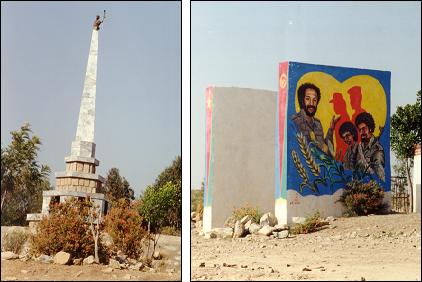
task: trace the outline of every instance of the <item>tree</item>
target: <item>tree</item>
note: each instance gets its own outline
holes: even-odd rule
[[[40,165],[37,158],[39,147],[42,144],[38,136],[29,136],[32,132],[30,124],[26,123],[19,130],[11,132],[12,138],[11,143],[6,147],[1,149],[1,225],[22,225],[26,224],[26,213],[41,211],[42,191],[51,189],[48,179],[50,168],[46,165]]]
[[[117,168],[111,168],[108,173],[106,178],[105,185],[105,191],[108,197],[113,201],[123,198],[129,200],[135,200],[134,194],[134,190],[130,186],[129,182],[125,178],[120,176],[119,169]]]
[[[98,207],[91,204],[90,206],[88,218],[90,225],[89,229],[91,230],[92,235],[94,242],[94,259],[96,263],[99,263],[99,236],[103,228],[101,212],[99,212]]]
[[[403,107],[399,106],[391,118],[391,147],[398,159],[405,163],[404,164],[409,189],[410,205],[410,210],[413,211],[413,185],[411,177],[411,171],[413,164],[415,145],[421,143],[421,132],[420,128],[421,112],[421,91],[417,91],[417,100],[415,104],[408,104]]]
[[[166,168],[160,173],[156,179],[154,184],[153,185],[154,189],[158,189],[158,188],[163,186],[168,182],[177,183],[178,181],[182,182],[182,163],[181,156],[177,156],[173,161],[171,165]]]
[[[139,207],[139,213],[144,219],[148,221],[149,231],[151,228],[158,229],[165,226],[172,226],[179,229],[181,228],[181,182],[174,183],[168,182],[157,189],[152,186],[148,186],[141,197]]]

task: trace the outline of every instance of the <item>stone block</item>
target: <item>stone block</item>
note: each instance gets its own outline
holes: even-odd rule
[[[76,156],[83,157],[94,158],[95,156],[95,147],[96,147],[95,143],[91,142],[83,141],[74,141],[72,142],[71,151],[71,156]]]
[[[76,163],[77,167],[77,171],[79,172],[83,172],[83,163]]]

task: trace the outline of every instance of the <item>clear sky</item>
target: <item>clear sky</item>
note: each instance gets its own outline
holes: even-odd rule
[[[362,68],[391,71],[391,114],[396,111],[397,106],[416,102],[416,91],[421,90],[421,2],[262,2],[218,3],[192,2],[191,11],[191,188],[199,188],[204,177],[205,160],[205,90],[207,86],[233,86],[278,91],[278,63],[282,61],[292,61],[316,64]]]
[[[148,185],[153,183],[158,174],[171,163],[176,156],[181,154],[181,2],[118,2],[1,2],[1,142],[3,147],[10,143],[10,131],[18,129],[26,121],[30,123],[35,134],[41,138],[42,143],[39,161],[50,166],[52,170],[51,181],[55,185],[54,172],[65,170],[64,158],[70,155],[71,143],[75,137],[80,104],[92,31],[92,24],[97,14],[102,15],[106,9],[106,19],[100,30],[97,82],[95,132],[96,158],[101,162],[97,171],[104,177],[110,168],[117,167],[134,189],[136,197]]]

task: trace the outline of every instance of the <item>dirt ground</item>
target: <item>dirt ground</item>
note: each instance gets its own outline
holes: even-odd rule
[[[102,271],[109,267],[105,265],[65,265],[49,264],[35,261],[5,260],[1,260],[1,281],[7,280],[30,281],[38,280],[51,281],[112,281],[131,280],[135,281],[146,280],[160,280],[169,281],[181,280],[181,237],[162,235],[159,240],[158,247],[160,253],[164,256],[163,260],[163,265],[156,273],[131,270],[119,270],[115,269],[108,273]]]
[[[389,215],[376,215],[348,218],[339,218],[324,230],[309,234],[292,235],[285,239],[273,239],[259,234],[238,239],[206,239],[198,234],[196,230],[192,229],[191,280],[347,280],[357,281],[362,280],[421,280],[421,214],[391,214]]]

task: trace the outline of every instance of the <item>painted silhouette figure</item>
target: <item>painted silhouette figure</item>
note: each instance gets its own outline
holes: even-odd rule
[[[333,93],[333,97],[332,98],[329,102],[333,104],[333,108],[335,113],[338,115],[340,115],[339,119],[334,128],[335,136],[336,137],[335,146],[336,154],[335,158],[338,162],[343,161],[348,146],[344,141],[343,143],[342,137],[340,133],[340,126],[344,123],[348,121],[350,121],[350,117],[348,113],[347,112],[346,103],[341,93]]]
[[[354,86],[348,90],[348,94],[350,95],[350,102],[351,106],[354,111],[353,115],[352,116],[352,122],[355,123],[356,119],[357,116],[361,113],[366,112],[366,110],[361,107],[362,98],[361,87],[359,86]],[[359,134],[358,139],[359,144],[361,142],[361,138]]]

